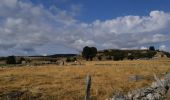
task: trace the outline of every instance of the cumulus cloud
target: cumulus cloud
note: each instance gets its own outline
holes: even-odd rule
[[[88,23],[75,19],[76,14],[79,13],[80,4],[76,8],[75,4],[71,6],[72,10],[70,11],[60,9],[53,6],[47,8],[42,5],[36,5],[31,2],[26,2],[22,0],[1,0],[0,3],[0,55],[8,55],[15,54],[20,55],[27,54],[25,55],[34,54],[38,54],[41,49],[40,48],[44,46],[48,48],[42,50],[49,51],[44,53],[50,54],[49,48],[54,48],[51,46],[48,47],[49,44],[54,44],[53,46],[58,45],[70,48],[75,48],[75,50],[80,50],[87,45],[92,46],[96,46],[101,49],[108,48],[139,48],[146,45],[160,43],[170,41],[170,15],[168,12],[158,11],[151,11],[148,16],[134,16],[130,15],[104,21],[96,20],[94,22]]]
[[[170,14],[162,11],[151,11],[149,15],[150,16],[129,16],[119,17],[115,19],[103,21],[103,22],[98,20],[89,25],[89,27],[92,27],[92,30],[94,34],[97,38],[96,39],[103,41],[101,45],[108,48],[110,47],[117,48],[132,48],[141,46],[149,44],[161,43],[162,42],[169,41],[170,39],[170,32],[169,28],[170,22]]]
[[[167,46],[165,45],[160,45],[159,50],[164,51],[168,50],[167,49]]]
[[[147,50],[148,48],[144,46],[140,47],[141,50]]]

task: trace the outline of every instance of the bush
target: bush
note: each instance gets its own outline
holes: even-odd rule
[[[106,60],[112,60],[113,57],[112,56],[108,56],[107,55]]]
[[[98,56],[98,60],[101,61],[102,60],[102,56]]]
[[[117,50],[113,52],[113,56],[115,61],[122,60],[125,58],[125,55],[123,51]]]
[[[73,62],[77,60],[77,58],[75,57],[73,58],[67,57],[66,62]]]
[[[153,58],[155,56],[156,52],[154,51],[148,51],[146,57],[149,58]]]
[[[170,53],[168,52],[164,52],[165,55],[169,58],[170,58]]]
[[[21,64],[22,64],[23,61],[26,61],[25,58],[21,57],[18,63]]]
[[[9,64],[16,64],[16,61],[15,56],[9,56],[8,58],[7,56],[6,63]]]
[[[71,62],[71,58],[69,57],[67,57],[66,62]]]
[[[0,57],[0,61],[6,60],[6,58],[4,57]]]
[[[133,60],[135,57],[133,55],[129,55],[127,58],[130,60]]]
[[[73,61],[77,61],[77,58],[75,57],[74,56]]]

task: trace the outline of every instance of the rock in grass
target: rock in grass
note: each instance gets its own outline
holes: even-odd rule
[[[132,75],[128,77],[128,80],[131,82],[136,82],[141,80],[144,79],[143,76],[137,75]]]

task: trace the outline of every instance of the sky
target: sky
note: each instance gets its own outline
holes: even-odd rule
[[[155,46],[156,49],[164,50],[170,52],[170,0],[0,0],[0,56],[19,55],[48,55],[62,53],[80,53],[84,46],[96,46],[99,50],[111,48],[114,49],[145,49],[151,46]]]

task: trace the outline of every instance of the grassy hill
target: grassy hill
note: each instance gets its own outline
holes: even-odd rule
[[[127,50],[111,49],[104,49],[106,50],[102,50],[98,51],[97,56],[97,58],[100,58],[104,60],[122,60],[127,59],[131,60],[138,59],[146,59],[157,58],[170,57],[170,53],[162,51],[157,51],[159,50],[154,51],[150,50]]]

